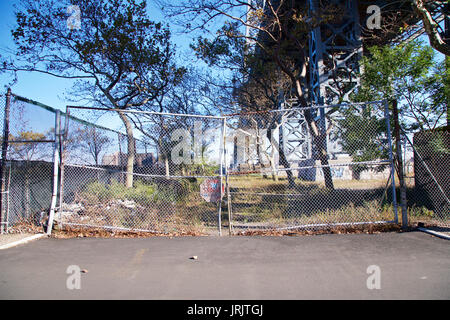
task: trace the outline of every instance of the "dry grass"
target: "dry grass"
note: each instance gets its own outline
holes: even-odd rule
[[[326,190],[324,183],[296,180],[296,188],[288,188],[286,179],[282,179],[278,182],[254,175],[234,177],[231,182],[232,189],[233,224],[238,226],[255,228],[280,227],[315,224],[323,224],[386,221],[394,221],[395,217],[393,205],[389,201],[391,189],[385,190],[386,180],[334,180],[335,190]],[[431,221],[434,213],[424,208],[411,207],[409,213],[413,222],[422,221]]]
[[[287,178],[280,177],[278,181],[275,181],[270,178],[265,178],[259,174],[240,176],[230,177],[230,184],[231,188],[242,189],[250,189],[254,191],[263,190],[267,192],[274,191],[283,191],[286,193],[297,190],[301,190],[307,188],[314,188],[325,189],[325,183],[322,181],[305,181],[297,178],[295,181],[297,187],[293,189],[288,188]],[[336,189],[351,189],[355,190],[360,189],[376,189],[385,187],[386,181],[382,179],[378,180],[345,180],[335,179],[333,182]]]
[[[356,180],[334,180],[336,190],[330,191],[320,182],[302,181],[296,178],[296,188],[288,188],[287,178],[281,178],[277,181],[257,175],[230,177],[232,199],[233,225],[238,234],[259,234],[278,235],[332,233],[368,233],[394,229],[398,227],[374,224],[360,227],[353,226],[326,228],[318,230],[276,231],[277,228],[311,225],[327,225],[343,223],[390,221],[394,221],[394,210],[392,204],[386,201],[384,190],[387,181],[379,180],[374,181]],[[134,210],[122,208],[107,209],[104,204],[95,201],[86,206],[85,212],[77,218],[88,219],[84,221],[71,221],[75,223],[94,225],[98,227],[70,227],[66,224],[64,230],[55,230],[53,237],[137,237],[199,235],[205,235],[217,232],[217,204],[205,202],[200,196],[198,188],[200,181],[192,185],[182,201],[162,201],[155,203],[141,204]],[[410,224],[421,222],[433,223],[433,212],[424,208],[412,207],[408,210]],[[44,228],[35,226],[31,222],[9,228],[13,232],[42,232]],[[222,205],[222,227],[228,227],[228,209],[225,195]],[[249,228],[262,230],[269,229],[273,231],[248,231]],[[151,232],[143,232],[135,229],[152,230]],[[398,210],[399,216],[401,222],[401,210]]]

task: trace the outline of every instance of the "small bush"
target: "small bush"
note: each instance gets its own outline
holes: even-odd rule
[[[113,200],[128,200],[133,201],[141,205],[145,205],[153,202],[176,202],[184,199],[190,192],[199,188],[197,182],[185,181],[184,180],[180,183],[175,184],[173,183],[148,183],[141,181],[135,181],[133,188],[127,188],[122,184],[116,181],[114,181],[109,185],[98,182],[93,182],[86,185],[84,189],[80,194],[81,199],[89,203],[101,203],[105,204]]]
[[[419,207],[413,206],[409,208],[408,209],[408,213],[410,217],[421,218],[431,218],[434,216],[434,212],[433,211],[428,209],[425,207]]]
[[[84,190],[81,194],[81,198],[86,201],[90,203],[93,202],[98,202],[102,203],[110,201],[113,197],[113,196],[109,188],[105,185],[101,183],[97,182],[93,182],[86,185],[86,186]]]
[[[134,184],[134,187],[125,190],[125,198],[129,200],[132,200],[139,204],[144,205],[155,200],[155,195],[157,191],[155,186],[151,184],[146,184],[142,182],[138,181]]]

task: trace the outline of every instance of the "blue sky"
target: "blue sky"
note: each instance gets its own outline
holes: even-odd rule
[[[12,91],[16,94],[42,103],[63,111],[67,110],[65,105],[73,103],[64,99],[64,95],[72,86],[72,81],[38,73],[26,73],[22,72],[18,74],[18,82],[12,87]],[[15,23],[14,9],[13,5],[19,3],[19,0],[0,0],[0,54],[4,55],[8,50],[12,50],[14,46],[11,35],[11,30]],[[26,117],[28,121],[32,126],[33,131],[41,132],[45,132],[55,125],[51,115],[40,110],[28,111]],[[189,48],[189,44],[193,42],[194,35],[179,35],[173,32],[172,41],[184,56],[178,60],[185,64],[189,63],[189,56],[185,55]],[[121,121],[116,117],[108,117],[100,119],[97,122],[113,129],[123,131]],[[148,1],[148,10],[150,18],[155,21],[159,21],[166,23],[160,10],[153,3],[153,1]],[[12,79],[4,75],[0,75],[0,93],[6,92],[6,86]],[[420,37],[425,43],[429,43],[426,36]],[[442,60],[442,54],[437,53],[436,58]],[[26,110],[34,110],[29,108]]]
[[[72,85],[72,80],[57,78],[47,75],[36,73],[26,73],[22,72],[18,74],[18,82],[12,87],[12,91],[16,94],[45,104],[61,110],[65,110],[65,106],[70,103],[64,99],[64,94]],[[17,0],[0,0],[0,54],[4,55],[6,50],[10,50],[14,48],[10,30],[12,29],[15,23],[14,10],[13,5],[20,2]],[[192,36],[181,35],[173,34],[172,41],[181,51],[185,52],[189,49],[189,45],[192,41]],[[152,1],[148,1],[148,10],[150,18],[155,21],[165,22],[159,8],[154,5]],[[13,79],[4,75],[0,75],[0,90],[6,93],[6,85]],[[184,57],[182,62],[187,62]]]
[[[18,74],[18,82],[12,88],[13,92],[17,94],[40,102],[61,110],[65,110],[65,107],[69,102],[64,99],[64,93],[71,87],[72,82],[69,80],[57,78],[47,75],[35,73],[26,73],[22,72]],[[19,0],[0,0],[0,54],[4,54],[7,48],[13,49],[13,44],[10,31],[14,25],[15,19],[14,14],[13,5],[19,3]],[[189,51],[189,45],[192,41],[193,36],[179,35],[173,33],[172,42],[183,52]],[[166,22],[159,8],[154,5],[152,1],[148,1],[148,11],[152,20],[157,21]],[[0,75],[0,91],[6,91],[5,85],[12,79],[4,75]],[[442,59],[442,55],[438,53],[437,57],[438,61]],[[428,38],[422,37],[425,43],[428,43]],[[182,61],[186,64],[186,56],[183,56]]]
[[[29,73],[20,73],[18,83],[12,87],[13,92],[17,94],[31,99],[36,100],[62,110],[65,109],[65,103],[61,100],[57,96],[61,96],[66,88],[70,87],[71,82],[64,79],[56,79],[50,76],[46,76],[41,74]],[[15,0],[0,0],[0,51],[3,56],[6,48],[13,49],[13,43],[10,31],[14,25],[15,20],[13,4],[19,2]],[[4,75],[0,75],[0,90],[6,91],[5,85],[12,79]]]

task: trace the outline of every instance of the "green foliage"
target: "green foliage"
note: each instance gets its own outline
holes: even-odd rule
[[[84,189],[81,193],[81,198],[90,203],[99,203],[106,204],[113,200],[131,200],[143,206],[147,206],[152,203],[176,202],[184,199],[188,192],[182,192],[176,190],[169,184],[146,183],[137,179],[132,188],[128,188],[123,184],[116,181],[112,181],[111,184],[106,184],[95,181],[86,185]],[[195,182],[190,182],[186,180],[182,184],[182,188],[188,191],[195,188],[196,184]]]
[[[351,100],[358,102],[380,100],[398,100],[400,122],[403,128],[408,131],[432,129],[443,122],[448,94],[445,83],[448,79],[446,72],[442,73],[443,65],[435,61],[435,56],[432,48],[417,41],[413,41],[396,46],[369,47],[369,54],[361,60],[362,67],[364,71],[361,75],[361,86]],[[387,157],[386,139],[382,135],[388,131],[382,115],[383,110],[373,110],[369,107],[359,115],[349,110],[344,114],[345,119],[339,122],[343,149],[351,155],[355,161],[368,161]],[[367,166],[355,166],[356,175],[365,170]],[[380,113],[378,117],[374,115],[376,111]]]
[[[436,133],[438,134],[434,134],[429,143],[431,144],[432,150],[440,155],[450,154],[450,150],[448,146],[446,144],[444,139],[444,135],[439,132]]]
[[[385,119],[376,116],[371,107],[369,106],[361,111],[351,108],[345,109],[343,119],[338,121],[340,142],[344,151],[348,153],[352,157],[355,162],[371,161],[375,160],[388,158],[388,148],[386,138],[387,127]],[[353,170],[358,175],[363,171],[369,168],[365,165],[354,165]],[[382,165],[376,169],[383,170]]]
[[[93,182],[86,185],[81,195],[83,199],[90,203],[106,203],[113,199],[118,199],[123,200],[125,195],[126,188],[114,180],[109,186],[105,184],[98,182]]]
[[[149,185],[144,183],[140,181],[136,181],[134,184],[133,188],[127,188],[125,194],[125,198],[129,199],[127,200],[132,200],[140,204],[147,204],[151,202],[156,200],[155,196],[157,193],[157,189],[155,185],[151,184]]]
[[[418,79],[422,79],[429,74],[433,65],[433,60],[434,56],[432,48],[427,46],[423,46],[420,42],[410,42],[393,47],[389,46],[384,46],[380,47],[376,46],[369,48],[369,55],[362,58],[361,62],[364,71],[361,75],[362,85],[361,89],[357,98],[361,101],[366,101],[384,99],[400,99],[404,88],[411,88],[416,84]]]
[[[189,166],[189,173],[195,175],[212,176],[216,174],[220,169],[219,165],[212,165],[204,163],[200,164],[193,164]]]
[[[434,216],[434,212],[423,206],[422,207],[418,207],[414,205],[413,207],[408,208],[408,214],[410,217],[417,218],[422,218],[426,219],[433,218]]]
[[[101,1],[79,0],[72,3],[79,8],[81,22],[79,29],[70,28],[68,22],[74,17],[67,12],[68,3],[51,0],[22,0],[16,11],[16,23],[11,32],[16,48],[16,56],[9,59],[0,59],[4,70],[15,71],[21,70],[41,72],[63,78],[77,79],[72,94],[77,97],[88,98],[105,106],[112,106],[124,109],[141,105],[159,97],[163,89],[170,84],[180,81],[185,70],[176,66],[173,61],[174,48],[170,42],[170,30],[160,23],[153,22],[148,17],[146,1],[128,0],[105,0]]]
[[[372,47],[368,49],[369,54],[360,61],[364,71],[361,75],[361,86],[356,94],[351,98],[355,101],[398,100],[401,125],[407,130],[421,130],[432,129],[443,122],[449,95],[448,88],[448,72],[442,62],[437,62],[432,48],[417,41],[413,41],[396,46]]]
[[[101,202],[106,202],[114,199],[121,200],[132,200],[140,204],[145,204],[150,202],[155,201],[156,187],[151,184],[144,184],[143,182],[137,181],[134,184],[133,188],[126,188],[125,185],[114,180],[110,185],[107,185],[97,182],[90,184],[86,187],[86,192],[96,196],[95,197]]]

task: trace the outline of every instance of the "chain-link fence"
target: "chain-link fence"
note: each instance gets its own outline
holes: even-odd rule
[[[386,102],[377,102],[305,108],[289,107],[285,109],[244,113],[217,117],[213,116],[75,107],[70,107],[64,112],[12,94],[8,121],[2,122],[3,137],[7,133],[7,157],[2,157],[2,228],[7,232],[42,231],[51,212],[55,212],[54,223],[61,227],[69,226],[185,234],[216,234],[226,230],[233,234],[251,230],[317,229],[322,227],[398,223],[397,204],[400,194],[398,175],[394,175],[395,145],[391,140],[392,125]],[[450,149],[448,131],[433,131],[404,136],[402,153],[407,190],[407,209],[410,223],[422,221],[445,226],[449,225],[449,199],[448,168]],[[1,102],[6,105],[6,95]]]
[[[100,227],[116,230],[148,231],[162,233],[203,233],[218,232],[220,206],[201,191],[213,185],[221,185],[222,151],[223,118],[217,117],[112,110],[108,111],[91,109],[90,120],[107,121],[117,129],[113,130],[80,120],[74,114],[86,115],[86,109],[73,107],[69,109],[72,115],[67,120],[68,128],[65,139],[63,155],[63,191],[60,198],[61,208],[57,215],[57,222],[63,225]]]
[[[407,179],[407,196],[408,216],[411,222],[424,222],[430,225],[436,225],[444,227],[450,227],[450,182],[449,175],[450,153],[450,134],[447,127],[441,129],[419,132],[412,135],[408,135],[403,132],[404,148],[404,172]]]
[[[52,195],[55,189],[53,188],[55,135],[56,110],[36,102],[11,94],[3,96],[6,109],[2,108],[4,121],[2,131],[2,149],[6,151],[2,153],[2,213],[1,217],[2,225],[2,232],[42,232],[51,206]],[[7,113],[8,117],[4,118]]]
[[[235,232],[246,230],[310,228],[367,223],[397,222],[396,205],[393,197],[392,178],[392,152],[387,111],[383,102],[351,105],[281,110],[237,115],[228,119],[232,134],[228,137],[233,146],[227,148],[234,151],[231,155],[229,187],[230,186],[232,225]]]
[[[3,107],[0,108],[0,122],[2,149],[0,163],[0,186],[1,184],[0,193],[0,234],[5,232],[7,230],[7,226],[6,211],[8,207],[7,195],[7,191],[5,187],[4,168],[6,165],[6,146],[7,140],[4,139],[5,133],[5,123],[7,123],[7,120],[5,116],[5,111],[7,108],[6,98],[6,94],[0,94],[0,102]]]

